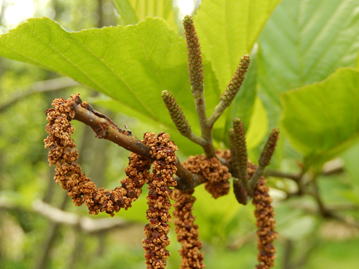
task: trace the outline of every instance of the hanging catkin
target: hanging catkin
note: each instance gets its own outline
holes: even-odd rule
[[[273,242],[276,238],[274,213],[273,208],[271,204],[272,200],[269,194],[269,189],[265,183],[265,179],[262,177],[259,181],[254,191],[252,204],[255,206],[255,213],[257,228],[257,235],[258,259],[257,269],[267,269],[271,268],[274,264],[275,254],[275,249],[273,245]]]
[[[174,223],[178,241],[182,245],[180,252],[182,258],[181,269],[199,269],[204,268],[203,260],[203,256],[201,252],[202,245],[199,239],[198,225],[195,224],[195,218],[192,213],[193,205],[196,199],[191,193],[185,193],[179,190],[174,190],[172,194],[172,198],[175,202],[174,207]]]
[[[132,202],[138,198],[141,192],[141,188],[145,183],[149,175],[150,161],[136,154],[132,153],[129,158],[129,165],[126,169],[126,173],[127,177],[121,181],[121,186],[111,190],[106,190],[102,188],[97,188],[96,184],[89,179],[82,171],[77,161],[79,156],[76,147],[75,143],[71,137],[74,131],[70,121],[74,118],[75,114],[73,108],[76,96],[73,96],[67,100],[60,98],[54,100],[52,104],[53,108],[47,109],[47,118],[48,122],[46,129],[48,136],[44,141],[45,147],[49,149],[48,160],[51,165],[55,165],[55,181],[60,184],[68,193],[76,205],[86,204],[91,214],[97,214],[100,212],[105,212],[111,215],[123,208],[127,209],[131,206]]]
[[[168,236],[170,215],[169,211],[171,206],[170,197],[171,187],[176,186],[176,182],[173,177],[176,171],[176,157],[175,152],[177,148],[174,143],[170,140],[168,135],[164,133],[157,135],[150,133],[146,133],[144,137],[144,143],[150,147],[150,153],[153,160],[153,170],[148,182],[149,186],[149,191],[147,199],[148,208],[147,213],[147,218],[149,222],[145,227],[145,234],[146,238],[143,242],[143,246],[145,250],[145,255],[147,267],[149,269],[160,269],[165,268],[167,258],[170,254],[166,248],[169,244]]]

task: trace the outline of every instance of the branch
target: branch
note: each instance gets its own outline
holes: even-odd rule
[[[274,177],[290,179],[296,182],[300,181],[301,178],[299,174],[293,174],[280,171],[273,170],[269,170],[269,169],[264,172],[264,176],[270,177]]]
[[[14,95],[0,105],[0,113],[4,112],[5,111],[10,107],[20,101],[33,94],[55,91],[74,86],[78,85],[78,83],[69,78],[65,77],[62,77],[58,78],[36,82],[29,87],[25,89],[17,90]]]
[[[101,113],[96,111],[88,104],[77,97],[74,104],[75,119],[80,121],[91,127],[96,134],[98,138],[101,138],[109,140],[130,151],[146,157],[150,157],[149,148],[136,138],[128,131],[120,129],[111,119]],[[177,169],[176,175],[179,177],[177,183],[177,188],[183,190],[190,190],[204,182],[204,179],[197,175],[193,174],[183,167],[178,158],[176,163]]]
[[[37,200],[32,203],[30,208],[25,207],[17,205],[8,201],[4,199],[0,199],[0,209],[5,209],[9,210],[13,209],[24,210],[29,210],[42,216],[46,218],[55,223],[66,225],[79,227],[83,231],[87,233],[94,233],[105,232],[114,229],[127,227],[133,224],[133,222],[125,221],[121,219],[115,218],[111,219],[107,218],[93,218],[81,216],[77,215],[73,213],[67,212],[52,206],[40,200]]]
[[[96,219],[88,217],[79,216],[73,213],[63,211],[43,202],[39,200],[33,203],[32,206],[33,211],[49,219],[54,222],[71,226],[78,226],[83,231],[87,233],[95,233],[102,232],[110,230],[117,228],[123,228],[127,227],[133,223],[116,218],[98,218]]]
[[[297,182],[297,183],[301,181],[305,173],[306,172],[301,171],[301,172],[296,174],[294,173],[290,173],[267,169],[264,173],[265,176],[283,178],[289,179],[294,181]],[[324,176],[328,176],[340,174],[344,172],[345,170],[342,164],[337,163],[329,162],[323,169],[320,175]]]

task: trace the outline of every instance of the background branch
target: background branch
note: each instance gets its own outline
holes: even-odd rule
[[[103,232],[115,229],[122,229],[134,224],[133,222],[125,221],[121,219],[117,218],[93,218],[84,216],[80,216],[74,213],[64,211],[48,204],[40,200],[37,200],[32,203],[30,207],[25,207],[9,201],[2,199],[0,202],[0,209],[11,210],[31,211],[40,215],[46,218],[54,223],[76,227],[78,227],[82,231],[90,234]]]
[[[10,107],[13,105],[29,96],[34,94],[48,92],[61,90],[68,87],[72,87],[78,85],[78,83],[71,79],[66,77],[61,77],[59,78],[58,78],[36,82],[29,87],[25,89],[19,89],[15,91],[14,95],[4,102],[0,104],[0,113],[4,112],[5,111]]]

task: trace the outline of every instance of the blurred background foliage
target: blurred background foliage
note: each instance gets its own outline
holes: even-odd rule
[[[144,131],[169,131],[180,148],[181,160],[200,150],[177,134],[162,104],[159,93],[166,88],[174,92],[193,126],[197,125],[188,82],[185,49],[180,20],[183,15],[193,13],[204,54],[206,98],[210,112],[243,54],[251,53],[252,63],[244,85],[230,109],[215,128],[216,145],[221,149],[227,145],[226,133],[233,117],[238,116],[246,123],[250,158],[255,161],[270,127],[278,126],[282,132],[280,143],[269,172],[269,180],[277,216],[279,237],[277,241],[278,257],[275,268],[290,269],[359,268],[357,250],[359,246],[359,147],[357,138],[359,131],[358,53],[359,39],[359,2],[354,0],[311,1],[307,0],[236,1],[206,0],[201,1],[139,0],[36,0],[30,1],[2,0],[0,10],[1,32],[6,33],[27,17],[47,17],[58,22],[63,29],[48,19],[30,20],[0,39],[0,89],[0,268],[88,268],[144,268],[144,260],[141,245],[145,220],[146,200],[144,195],[127,211],[120,212],[112,219],[104,215],[87,218],[87,209],[74,207],[60,188],[52,182],[53,169],[48,167],[42,141],[45,136],[45,112],[54,98],[65,97],[78,92],[99,110],[111,116],[122,127],[128,128],[139,138]],[[231,194],[215,201],[200,186],[196,191],[195,213],[204,245],[207,268],[253,268],[256,262],[255,225],[252,206],[240,206]],[[112,144],[95,138],[90,129],[76,122],[75,136],[81,155],[81,162],[87,174],[101,186],[113,188],[124,175],[128,153]],[[179,268],[180,260],[175,236],[171,233],[169,268]],[[95,226],[107,219],[120,221],[113,228],[92,230],[88,226],[79,224],[93,221]],[[87,86],[80,85],[59,73],[73,78]],[[21,62],[36,63],[44,69]],[[159,17],[163,19],[150,19],[146,17]],[[117,26],[94,30],[106,26]]]

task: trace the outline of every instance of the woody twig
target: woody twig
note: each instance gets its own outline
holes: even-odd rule
[[[101,113],[96,111],[88,104],[77,97],[74,104],[75,119],[82,122],[91,127],[96,134],[98,138],[107,139],[130,151],[146,157],[150,157],[150,149],[128,131],[120,129],[111,119]],[[180,161],[177,159],[176,165],[177,169],[176,175],[178,175],[177,188],[184,190],[191,189],[205,181],[200,176],[193,174],[183,167]]]

